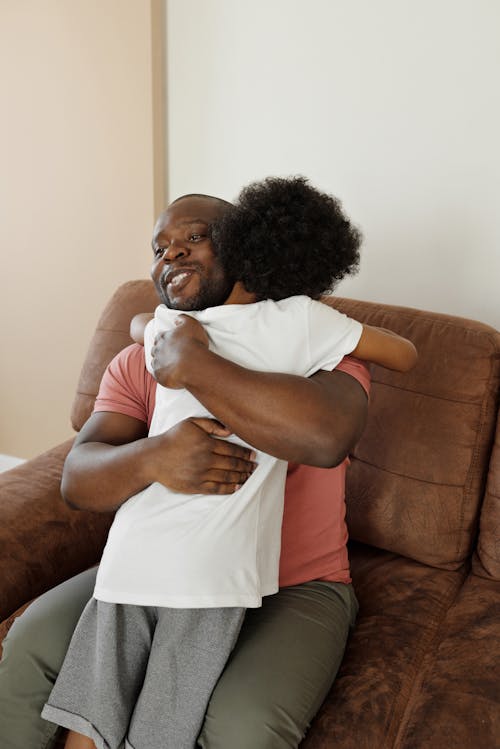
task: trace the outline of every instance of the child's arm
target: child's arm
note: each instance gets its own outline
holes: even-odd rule
[[[357,346],[352,353],[352,355],[396,371],[406,372],[413,368],[418,358],[416,347],[410,341],[388,330],[363,324],[363,331]]]
[[[134,342],[139,344],[144,345],[144,331],[147,324],[154,317],[154,313],[139,313],[132,318],[130,325],[130,335]]]

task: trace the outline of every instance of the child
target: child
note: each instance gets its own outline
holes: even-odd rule
[[[181,749],[194,747],[210,694],[236,640],[246,607],[260,606],[262,596],[277,592],[280,537],[286,462],[258,452],[256,470],[235,495],[179,495],[155,483],[123,504],[116,516],[100,566],[94,597],[82,616],[62,670],[43,716],[93,738],[98,747],[119,747],[125,735],[134,747],[157,746]],[[415,362],[415,351],[411,343],[389,333],[365,326],[314,300],[357,265],[360,238],[334,199],[310,187],[302,177],[289,180],[270,179],[247,188],[213,228],[212,236],[217,256],[235,284],[230,303],[191,314],[204,326],[212,351],[245,367],[308,376],[319,369],[333,369],[347,352],[403,372]],[[156,407],[149,435],[161,433],[185,417],[210,415],[188,391],[157,387]],[[106,666],[101,684],[86,682],[81,670],[96,651],[100,660],[109,661],[107,650],[123,635],[129,644],[128,682],[119,688],[112,711],[101,704],[119,670],[113,659]],[[136,631],[143,626],[135,613],[138,607],[163,619],[162,629],[172,630],[167,638],[154,625],[151,646],[138,652]],[[146,360],[149,364],[154,335],[174,324],[179,312],[160,306],[146,332]],[[168,694],[159,712],[152,709],[152,695],[140,691],[146,669],[161,671],[160,688]],[[101,649],[99,631],[107,633],[106,649]],[[146,743],[138,744],[129,727]],[[237,303],[250,297],[254,303]]]

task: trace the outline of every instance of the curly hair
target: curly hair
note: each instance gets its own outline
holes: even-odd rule
[[[286,178],[271,177],[251,184],[241,191],[235,204],[227,208],[222,216],[213,225],[211,233],[214,249],[227,273],[236,281],[241,281],[248,292],[255,293],[258,301],[266,299],[278,300],[295,295],[307,295],[314,299],[331,290],[345,276],[358,270],[361,234],[344,213],[339,200],[312,187],[303,176]]]

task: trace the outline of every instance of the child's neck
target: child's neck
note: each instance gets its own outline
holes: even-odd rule
[[[234,285],[232,290],[228,298],[224,304],[250,304],[255,302],[256,298],[255,294],[247,291],[241,281],[237,281]]]

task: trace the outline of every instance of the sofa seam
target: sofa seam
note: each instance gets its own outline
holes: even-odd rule
[[[419,478],[387,469],[374,463],[361,458],[357,454],[352,454],[354,459],[365,465],[388,474],[402,478],[433,486],[455,488],[461,489],[465,484],[460,483],[454,484],[443,482],[432,481]]]
[[[487,421],[487,416],[491,410],[488,406],[493,396],[493,405],[494,413],[497,414],[498,408],[498,384],[496,391],[493,387],[494,381],[500,379],[492,361],[489,376],[481,406],[476,433],[476,437],[472,455],[463,489],[460,510],[460,527],[464,530],[466,500],[472,498],[472,486],[480,455],[480,436],[483,432]],[[473,534],[471,540],[471,552],[474,545],[477,546],[479,522],[486,489],[493,446],[496,422],[495,416],[485,448],[487,452],[485,459],[485,468],[481,473],[480,481],[477,490],[479,495],[476,509],[473,520]],[[464,548],[465,542],[459,537],[457,541],[456,552],[458,556],[468,550]]]
[[[469,568],[463,579],[454,592],[449,598],[448,603],[436,625],[435,631],[429,631],[427,638],[423,638],[422,654],[418,663],[415,657],[415,673],[405,706],[400,715],[392,745],[392,749],[404,749],[404,743],[407,738],[411,716],[417,695],[421,693],[421,688],[434,660],[430,661],[430,655],[436,654],[443,639],[442,632],[450,610],[457,600],[471,574],[471,569]],[[389,726],[389,734],[394,719]]]
[[[417,395],[434,400],[438,400],[463,405],[475,406],[481,408],[483,398],[480,400],[471,400],[452,398],[428,393],[424,391],[401,386],[381,380],[378,380],[372,377],[371,382],[372,386],[373,384],[408,393],[412,395]]]

